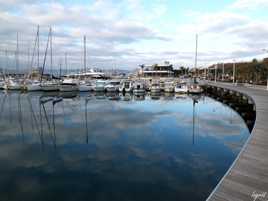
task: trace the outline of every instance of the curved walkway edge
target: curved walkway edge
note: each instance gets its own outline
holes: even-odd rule
[[[254,127],[248,140],[239,154],[233,164],[225,175],[208,198],[207,201],[268,201],[268,91],[249,88],[241,86],[234,86],[227,84],[219,83],[211,84],[209,83],[208,85],[234,90],[249,96],[254,100],[256,109],[256,119]]]

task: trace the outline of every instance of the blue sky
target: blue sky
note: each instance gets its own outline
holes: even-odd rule
[[[255,57],[261,58],[266,55],[260,50],[268,47],[268,35],[267,18],[268,0],[227,0],[223,1],[205,0],[200,1],[194,0],[156,0],[152,1],[138,0],[72,0],[48,1],[42,0],[38,1],[30,0],[12,0],[8,1],[0,0],[0,25],[1,53],[0,62],[1,66],[11,68],[15,66],[14,52],[16,45],[16,33],[19,31],[20,63],[22,67],[29,67],[27,54],[28,50],[32,55],[35,34],[37,25],[41,25],[41,51],[42,57],[44,50],[49,26],[53,28],[53,67],[58,68],[59,64],[64,62],[64,53],[68,54],[68,66],[75,68],[82,66],[82,36],[87,35],[87,59],[88,67],[135,69],[140,64],[162,63],[167,60],[178,66],[183,65],[194,66],[195,34],[199,34],[198,66],[205,66],[218,62],[237,60],[238,61],[249,60]],[[7,48],[8,58],[3,54]],[[34,57],[34,66],[37,62]]]

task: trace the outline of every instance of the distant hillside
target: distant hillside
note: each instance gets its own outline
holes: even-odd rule
[[[265,60],[259,61],[255,59],[254,59],[250,62],[244,62],[236,63],[236,81],[241,82],[247,83],[262,84],[266,84],[267,80],[268,72],[268,58],[263,59]],[[233,71],[233,63],[225,63],[224,66],[224,74],[225,80],[230,80],[232,79]],[[214,79],[214,71],[216,63],[208,68],[210,73],[209,72],[209,77],[210,79]],[[222,78],[223,69],[222,64],[218,64],[218,68],[217,72],[218,74],[218,78]]]

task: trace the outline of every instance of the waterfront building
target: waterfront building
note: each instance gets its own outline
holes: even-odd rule
[[[138,72],[138,76],[141,77],[148,77],[152,78],[159,77],[174,77],[173,66],[173,65],[166,61],[164,64],[160,64],[146,65],[140,65],[141,68],[140,69]]]

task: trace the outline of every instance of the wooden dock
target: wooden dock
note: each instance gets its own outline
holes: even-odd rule
[[[248,140],[239,154],[233,164],[225,175],[208,198],[207,201],[268,201],[268,91],[240,86],[235,86],[229,84],[215,83],[211,84],[210,85],[236,91],[242,93],[251,97],[255,101],[256,119],[255,124]]]

